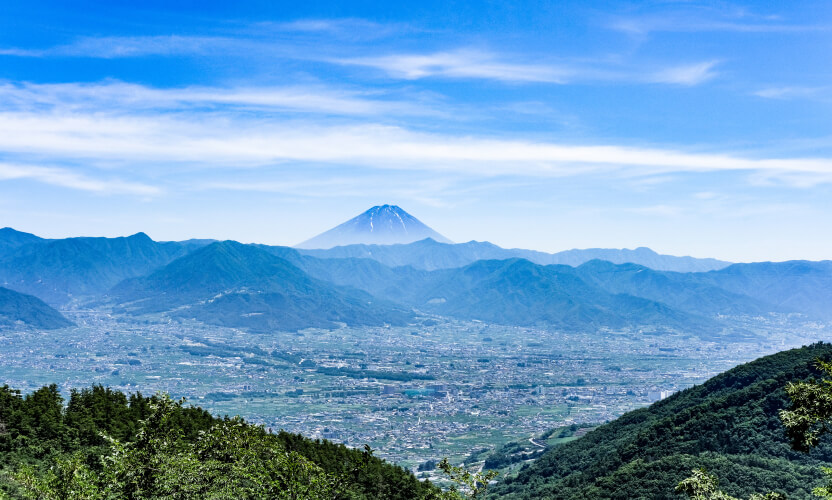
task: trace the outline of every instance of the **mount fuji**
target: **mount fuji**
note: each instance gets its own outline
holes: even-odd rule
[[[400,244],[405,244],[430,238],[440,243],[453,243],[396,205],[386,205],[375,206],[361,214],[329,230],[299,244],[295,248],[308,249],[326,249],[334,247],[355,244],[377,244],[381,245]]]

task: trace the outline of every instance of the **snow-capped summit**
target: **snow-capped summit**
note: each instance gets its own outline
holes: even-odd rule
[[[448,243],[453,243],[396,205],[382,205],[373,207],[358,216],[323,233],[299,244],[296,248],[313,249],[323,249],[352,244],[379,244],[383,245],[392,244],[409,243],[429,238],[439,242]]]

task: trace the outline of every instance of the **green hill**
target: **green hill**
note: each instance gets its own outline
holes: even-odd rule
[[[721,328],[712,320],[673,309],[662,303],[625,294],[614,294],[581,280],[573,267],[557,265],[540,266],[523,259],[498,261],[479,261],[460,269],[433,272],[442,279],[422,290],[418,301],[425,310],[456,317],[517,325],[532,325],[541,323],[576,330],[595,329],[599,327],[656,326],[708,333],[718,333]]]
[[[342,288],[313,278],[288,261],[256,246],[227,241],[210,244],[174,261],[146,277],[127,280],[112,289],[108,297],[121,311],[137,314],[165,312],[174,316],[196,319],[208,324],[247,328],[255,331],[294,330],[312,327],[331,328],[337,324],[381,326],[385,324],[406,325],[414,315],[406,309],[373,297],[359,290]]]
[[[740,366],[646,408],[633,411],[590,432],[580,439],[554,448],[512,479],[494,488],[491,493],[497,498],[610,499],[655,499],[678,498],[672,491],[678,482],[688,476],[694,467],[704,467],[719,478],[722,489],[728,494],[745,497],[754,492],[776,491],[785,494],[791,499],[810,499],[812,487],[821,485],[820,464],[832,461],[832,440],[826,439],[808,455],[791,450],[777,411],[790,405],[783,389],[787,382],[820,376],[812,364],[817,358],[832,360],[832,345],[819,343],[765,357]]]
[[[697,278],[704,282],[712,283],[730,292],[744,295],[773,305],[782,310],[799,312],[814,318],[826,320],[832,319],[832,261],[788,261],[784,262],[765,262],[745,264],[735,264],[721,270],[698,274]]]
[[[22,245],[5,254],[0,254],[0,283],[19,292],[34,295],[52,305],[62,305],[73,299],[100,295],[124,279],[144,275],[187,253],[192,246],[171,242],[155,242],[142,232],[128,237],[108,238],[79,237],[56,240],[36,240],[28,244]]]
[[[307,257],[299,262],[312,275],[331,282],[364,290],[377,297],[381,297],[427,312],[447,316],[513,325],[532,325],[543,324],[571,330],[594,331],[600,327],[653,327],[657,330],[671,328],[707,336],[721,334],[722,325],[713,319],[695,312],[676,309],[654,298],[639,297],[633,294],[607,290],[590,279],[585,279],[576,268],[560,265],[541,266],[524,259],[496,260],[481,260],[461,268],[424,271],[407,266],[390,268],[369,259],[354,258],[334,259],[319,259]]]
[[[34,296],[23,294],[0,286],[0,326],[12,326],[22,323],[33,328],[44,329],[56,329],[71,326],[72,322],[65,318],[62,314]]]
[[[676,309],[709,317],[719,314],[724,315],[759,315],[771,312],[791,311],[739,293],[734,293],[719,287],[719,281],[709,282],[703,279],[701,273],[681,273],[665,271],[658,271],[636,264],[623,264],[617,265],[606,261],[594,260],[579,266],[576,270],[581,278],[611,293],[626,294],[661,302]]]

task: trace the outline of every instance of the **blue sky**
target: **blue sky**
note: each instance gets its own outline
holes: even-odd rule
[[[557,251],[571,248],[648,246],[660,252],[737,260],[832,259],[832,2],[332,2],[176,2],[39,2],[0,3],[0,224],[49,237],[128,234],[142,230],[159,240],[207,237],[292,246],[377,204],[396,203],[454,241],[489,240],[502,246]]]

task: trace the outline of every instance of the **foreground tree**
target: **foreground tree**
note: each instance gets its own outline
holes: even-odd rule
[[[165,394],[135,400],[146,403],[133,405],[145,417],[136,421],[135,433],[129,432],[129,420],[115,426],[107,419],[95,423],[84,401],[93,398],[98,402],[121,401],[108,416],[127,412],[125,396],[96,386],[92,391],[74,392],[67,411],[68,418],[86,442],[106,450],[101,454],[90,454],[88,449],[56,454],[53,459],[41,463],[20,465],[10,475],[0,471],[0,480],[13,483],[13,496],[45,500],[84,499],[89,500],[120,499],[253,498],[322,500],[380,498],[420,498],[424,500],[458,500],[482,498],[496,472],[474,473],[443,460],[438,466],[454,484],[445,492],[429,484],[417,483],[422,488],[415,488],[405,471],[395,474],[373,455],[373,450],[367,445],[362,452],[336,453],[340,448],[306,440],[296,435],[272,434],[239,418],[215,419],[198,409],[184,407],[185,399],[175,401]],[[55,386],[36,392],[40,417],[61,422],[60,397]],[[117,439],[99,430],[105,423],[130,439]],[[326,470],[302,453],[311,447],[317,454],[309,455],[327,466]],[[69,426],[56,434],[69,434]]]
[[[792,447],[796,450],[807,452],[818,445],[820,437],[832,430],[832,379],[825,378],[820,380],[801,381],[787,384],[786,391],[792,402],[792,407],[788,410],[780,410],[780,417],[787,430],[787,434],[791,440]],[[832,498],[832,468],[821,467],[827,479],[827,485],[813,489],[815,495],[824,498]],[[816,367],[828,377],[832,377],[832,362],[817,359]]]
[[[809,380],[787,383],[785,390],[792,403],[791,409],[779,411],[779,415],[791,443],[792,448],[798,451],[808,452],[818,444],[821,437],[832,430],[832,378],[826,378],[819,380]],[[679,483],[675,490],[694,500],[738,500],[718,490],[718,479],[703,469],[696,469],[691,476]],[[813,489],[813,494],[822,498],[832,498],[832,467],[820,467],[827,478],[827,485]],[[819,359],[814,364],[826,377],[832,377],[832,363]],[[766,495],[752,495],[749,500],[773,500],[786,498],[776,493],[770,493]]]
[[[436,466],[444,472],[454,484],[446,491],[429,495],[428,500],[452,500],[475,499],[483,498],[487,492],[488,484],[499,475],[497,471],[488,471],[484,473],[477,472],[473,473],[463,467],[451,465],[446,457]]]
[[[740,500],[737,498],[726,494],[718,489],[718,480],[715,476],[710,474],[704,469],[694,469],[692,475],[679,483],[675,490],[678,493],[682,493],[692,500]],[[784,500],[787,498],[780,494],[772,492],[764,495],[758,494],[752,494],[748,500]]]
[[[134,441],[125,444],[109,438],[111,450],[104,458],[104,474],[94,474],[82,460],[81,454],[59,459],[45,474],[37,475],[32,467],[22,467],[13,477],[31,498],[46,499],[82,498],[87,499],[123,498],[134,499],[179,498],[231,498],[330,499],[338,497],[348,483],[347,478],[328,473],[298,453],[286,451],[275,436],[266,432],[262,427],[251,425],[238,418],[221,420],[207,431],[202,431],[194,442],[185,440],[175,420],[185,400],[174,401],[164,394],[152,401],[148,418],[143,420]]]

